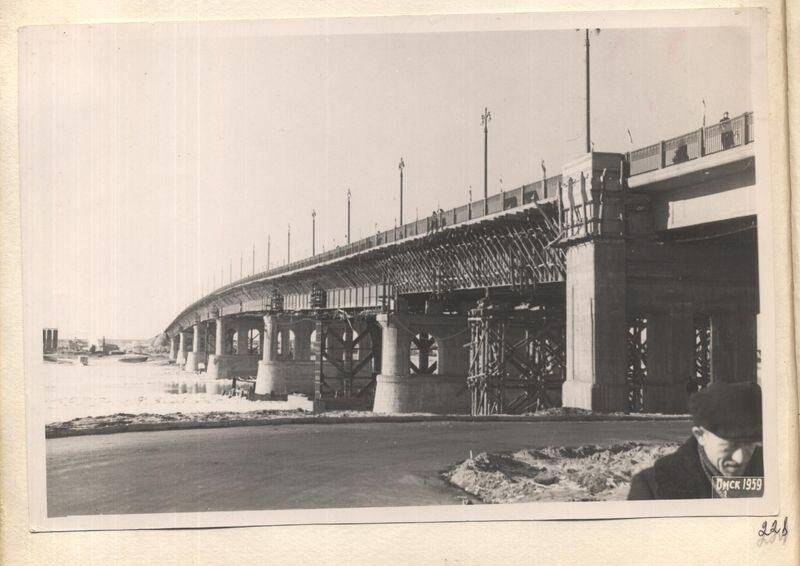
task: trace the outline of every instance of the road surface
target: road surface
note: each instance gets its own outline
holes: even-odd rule
[[[461,493],[440,479],[440,472],[480,451],[503,451],[550,446],[575,446],[585,444],[609,444],[625,441],[683,441],[691,426],[685,421],[614,422],[449,422],[309,424],[130,433],[47,439],[47,496],[49,516],[144,513],[457,504]]]

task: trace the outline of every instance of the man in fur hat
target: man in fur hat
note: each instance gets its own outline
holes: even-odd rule
[[[690,438],[675,452],[657,460],[653,466],[642,471],[633,477],[628,497],[629,500],[674,499],[700,499],[713,497],[715,488],[712,482],[714,476],[734,477],[749,476],[763,476],[761,391],[759,385],[747,383],[728,384],[716,383],[695,393],[690,399],[689,404],[694,424]]]

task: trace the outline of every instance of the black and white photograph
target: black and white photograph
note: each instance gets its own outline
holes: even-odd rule
[[[769,514],[777,508],[775,300],[763,11],[739,9],[703,19],[681,11],[654,18],[640,13],[318,19],[32,26],[19,31],[19,100],[25,367],[31,529],[45,530]]]

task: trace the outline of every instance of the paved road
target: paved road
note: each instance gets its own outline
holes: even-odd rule
[[[440,472],[468,457],[469,452],[499,451],[555,445],[608,444],[627,440],[648,441],[681,441],[688,432],[688,422],[503,422],[485,423],[461,422],[324,424],[289,425],[114,434],[47,440],[48,516],[143,513],[451,504],[458,503],[457,491],[440,480]]]

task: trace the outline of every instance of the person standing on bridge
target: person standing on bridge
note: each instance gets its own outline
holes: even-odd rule
[[[721,484],[714,478],[763,477],[761,389],[757,384],[743,383],[732,384],[715,383],[693,394],[689,402],[694,425],[691,429],[692,435],[677,451],[661,458],[651,467],[640,472],[632,478],[628,500],[679,499],[699,499],[727,496],[716,487]]]
[[[729,149],[735,145],[735,138],[730,118],[727,110],[720,121],[720,132],[721,142],[723,149]]]
[[[436,231],[438,228],[438,215],[436,210],[434,208],[434,210],[431,215],[429,221],[429,231]]]

